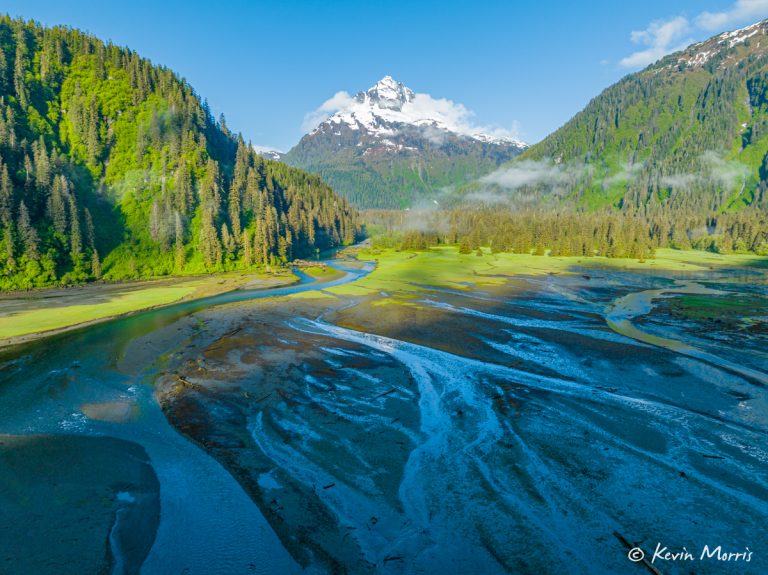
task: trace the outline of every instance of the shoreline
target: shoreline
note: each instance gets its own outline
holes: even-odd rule
[[[32,290],[0,293],[0,350],[48,337],[184,302],[192,301],[241,289],[264,289],[291,285],[301,280],[293,271],[279,270],[271,273],[226,272],[213,275],[198,275],[114,282],[102,282],[63,287],[54,286]],[[577,274],[584,270],[601,270],[691,273],[696,274],[727,266],[758,274],[767,258],[722,255],[687,251],[661,250],[657,259],[640,264],[631,260],[602,260],[598,258],[553,258],[514,254],[487,255],[483,258],[465,258],[463,264],[470,269],[453,269],[473,283],[497,283],[501,278],[488,276],[487,272],[492,271],[504,260],[514,275],[537,275],[568,272]],[[45,311],[66,310],[73,311],[74,306],[88,307],[106,305],[92,302],[93,298],[104,298],[109,305],[122,298],[148,294],[153,291],[185,291],[187,293],[153,294],[160,302],[135,303],[119,302],[123,310],[79,321],[73,321],[47,329],[33,329],[28,332],[3,337],[3,320],[13,316],[16,321],[30,321],[29,316]],[[421,252],[401,252],[390,250],[364,250],[355,256],[369,257],[375,261],[383,258],[391,263],[414,258],[421,260],[426,253],[431,261],[452,248],[435,248]],[[346,287],[346,291],[366,292],[366,281]],[[322,268],[314,274],[308,266],[305,271],[317,279],[327,274]],[[342,288],[335,295],[350,295]],[[84,311],[98,312],[96,307]],[[291,276],[290,282],[286,276],[289,272]]]
[[[299,282],[300,278],[290,269],[283,273],[279,272],[267,275],[263,273],[229,272],[207,276],[191,276],[99,284],[85,284],[68,288],[54,287],[40,289],[27,292],[9,292],[0,294],[0,322],[8,312],[3,309],[4,305],[9,306],[8,302],[27,301],[31,299],[44,303],[48,300],[56,301],[63,295],[79,298],[130,293],[139,293],[153,289],[190,289],[188,293],[162,303],[137,307],[123,312],[110,314],[53,328],[0,338],[0,351],[26,343],[107,322],[120,319],[144,312],[152,311],[181,303],[194,301],[239,290],[250,289],[258,290],[289,286]],[[53,311],[58,308],[43,306],[37,309],[26,309],[20,313],[32,313],[40,310]],[[64,309],[83,304],[78,301],[58,309]],[[27,298],[18,296],[27,293]],[[29,297],[32,293],[39,297]]]
[[[113,281],[101,279],[87,282],[64,285],[51,285],[26,289],[0,291],[0,303],[4,300],[28,297],[33,299],[37,296],[44,297],[44,294],[59,292],[66,294],[100,288],[104,289],[117,288],[127,288],[199,281],[231,276],[262,273],[267,274],[278,275],[282,272],[290,272],[298,266],[291,266],[283,268],[277,268],[271,272],[265,271],[231,270],[208,274],[168,275],[134,279],[126,279]]]

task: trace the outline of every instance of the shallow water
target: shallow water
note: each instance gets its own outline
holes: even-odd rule
[[[26,348],[0,366],[0,432],[103,434],[133,440],[146,448],[161,484],[161,522],[143,573],[286,573],[302,569],[358,573],[641,573],[614,532],[651,553],[657,543],[694,552],[706,544],[738,552],[749,546],[755,555],[751,563],[656,564],[665,573],[767,573],[768,550],[759,549],[768,516],[768,399],[763,381],[768,364],[738,370],[738,341],[703,350],[673,325],[650,334],[672,345],[627,332],[657,298],[716,288],[676,285],[673,278],[593,271],[590,281],[570,276],[525,279],[531,290],[510,298],[502,291],[427,289],[418,299],[407,299],[407,321],[389,321],[394,309],[362,298],[314,303],[269,306],[246,299],[314,288],[310,283],[260,294],[237,294],[121,320]],[[103,406],[96,413],[123,414],[115,405],[136,405],[128,423],[89,420],[81,411],[84,404]],[[210,452],[213,458],[173,429],[159,409],[150,382],[159,374],[171,424]],[[160,363],[147,368],[130,365],[143,349]],[[164,337],[178,328],[184,336],[171,345]],[[245,303],[213,310],[209,306],[237,300]],[[212,323],[213,317],[229,318],[220,328]],[[176,371],[189,382],[178,389]]]
[[[681,347],[657,346],[609,329],[612,319],[631,320],[652,306],[631,304],[681,290],[672,279],[613,274],[587,282],[571,276],[527,281],[534,289],[509,298],[501,291],[425,289],[424,297],[403,299],[403,308],[363,300],[347,302],[325,321],[314,307],[290,317],[267,313],[265,324],[216,354],[218,364],[202,371],[181,369],[208,391],[181,395],[177,402],[190,401],[208,415],[204,428],[187,431],[196,441],[247,436],[246,444],[233,450],[221,443],[214,451],[246,485],[257,483],[249,490],[284,538],[304,533],[302,546],[333,556],[339,570],[357,573],[631,573],[638,569],[615,533],[651,552],[657,544],[694,550],[716,543],[734,552],[760,548],[759,536],[768,518],[768,413],[765,389],[757,379],[732,368],[739,342],[710,356],[678,352],[694,347],[674,328],[662,335]],[[756,552],[753,561],[736,566],[712,561],[695,565],[697,573],[764,573],[767,557]],[[688,573],[689,565],[663,564],[663,573]],[[254,351],[243,362],[242,347]],[[243,400],[244,392],[260,400]]]
[[[314,289],[316,282],[301,273],[300,283],[288,287],[258,291],[237,291],[193,302],[184,303],[75,331],[4,351],[0,357],[0,434],[70,434],[117,437],[137,443],[145,449],[160,483],[161,515],[155,543],[142,569],[142,573],[292,573],[303,571],[286,551],[261,513],[234,479],[213,459],[174,430],[168,423],[155,399],[152,384],[158,365],[154,360],[174,349],[153,349],[148,364],[140,365],[124,354],[131,341],[189,319],[194,312],[222,304],[283,295]],[[116,406],[130,406],[130,418],[118,409],[119,423],[88,418],[83,412],[101,406]],[[346,273],[342,278],[326,283],[322,287],[350,282],[371,269],[353,270],[341,267]],[[9,524],[24,526],[24,517],[8,518]],[[115,562],[116,573],[121,573],[119,555]],[[73,562],[77,559],[77,545],[72,548]],[[46,535],[31,533],[31,537]]]

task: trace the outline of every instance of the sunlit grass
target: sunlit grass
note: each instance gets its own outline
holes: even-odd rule
[[[417,290],[422,286],[430,286],[457,289],[476,286],[505,284],[512,276],[537,276],[555,273],[582,273],[584,268],[597,268],[633,271],[679,272],[684,271],[694,272],[722,268],[759,270],[763,268],[768,269],[768,257],[748,255],[726,255],[697,251],[683,251],[667,249],[658,250],[655,258],[642,261],[620,258],[590,257],[555,257],[505,253],[493,254],[485,248],[483,257],[473,254],[459,254],[456,247],[442,246],[423,251],[365,250],[360,252],[360,259],[377,260],[377,268],[373,273],[356,282],[332,288],[328,290],[339,295],[357,296],[394,289],[400,292]]]
[[[295,275],[287,271],[276,273],[235,272],[208,276],[157,282],[145,282],[141,284],[125,284],[115,285],[105,284],[84,286],[73,290],[42,290],[23,297],[9,297],[0,301],[0,340],[54,331],[174,303],[184,299],[199,299],[232,290],[242,286],[250,289],[289,284],[297,279]]]
[[[327,281],[344,275],[343,273],[331,267],[321,267],[306,267],[301,269],[302,272],[315,279],[322,279]]]
[[[71,305],[52,309],[41,308],[18,312],[0,317],[0,339],[4,339],[34,333],[44,332],[115,316],[139,310],[175,302],[193,293],[197,288],[193,285],[149,288],[115,293],[108,301],[90,304]]]

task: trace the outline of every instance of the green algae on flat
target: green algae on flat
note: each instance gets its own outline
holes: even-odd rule
[[[492,254],[486,249],[483,256],[459,254],[455,246],[440,246],[421,251],[361,250],[359,254],[360,259],[376,260],[378,266],[371,274],[354,283],[332,288],[327,291],[340,295],[363,295],[385,291],[422,291],[425,286],[462,290],[505,285],[513,277],[579,273],[586,269],[606,269],[618,271],[649,272],[700,272],[732,269],[752,273],[759,273],[768,268],[768,257],[748,255],[725,255],[698,251],[658,250],[655,258],[642,261],[623,258],[588,257],[557,257],[502,253]]]
[[[751,318],[759,316],[768,316],[768,298],[756,295],[702,296],[685,296],[676,298],[668,302],[671,313],[676,316],[696,320],[734,320]]]

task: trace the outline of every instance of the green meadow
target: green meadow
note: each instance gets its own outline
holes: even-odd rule
[[[620,258],[590,257],[557,257],[503,253],[491,254],[488,249],[483,249],[483,256],[472,254],[460,254],[454,246],[443,246],[421,251],[406,251],[366,249],[359,252],[358,257],[363,260],[374,260],[378,263],[375,271],[357,282],[332,288],[328,291],[338,295],[362,295],[389,290],[404,291],[417,291],[421,285],[457,289],[462,289],[471,286],[490,286],[504,284],[512,276],[538,276],[555,273],[582,273],[585,268],[640,272],[696,272],[722,269],[768,271],[768,257],[749,255],[726,255],[690,250],[686,251],[667,249],[658,250],[655,258],[642,261]]]
[[[502,253],[492,254],[486,248],[481,256],[460,254],[455,246],[443,246],[421,251],[361,250],[357,256],[362,260],[376,260],[376,270],[359,281],[323,290],[338,296],[358,296],[396,292],[402,297],[428,286],[441,288],[462,289],[475,286],[501,286],[514,276],[539,276],[550,274],[583,273],[585,268],[658,272],[693,272],[722,269],[768,271],[768,257],[749,255],[723,255],[699,251],[658,250],[656,257],[642,262],[638,260],[596,257],[557,257]],[[274,286],[275,282],[289,283],[296,278],[288,273],[280,275],[227,274],[167,282],[113,285],[93,285],[73,290],[44,290],[22,298],[13,296],[0,300],[0,339],[4,340],[58,330],[169,304],[186,299],[193,299],[231,290],[245,284],[250,288]],[[310,267],[302,270],[315,279],[331,280],[341,273],[332,268]],[[294,299],[324,297],[319,291],[293,294]],[[55,305],[51,305],[51,295],[57,296]]]
[[[276,274],[232,273],[204,277],[137,283],[87,285],[79,288],[42,290],[22,295],[10,295],[0,299],[0,340],[8,340],[24,336],[42,334],[170,304],[185,300],[207,297],[242,287],[250,289],[273,287],[294,282],[297,278],[288,271]]]
[[[192,285],[150,288],[113,293],[106,302],[72,305],[53,308],[37,308],[26,311],[14,312],[0,316],[0,339],[6,339],[34,333],[45,332],[116,316],[135,311],[172,303],[178,301],[194,292],[196,288]]]

